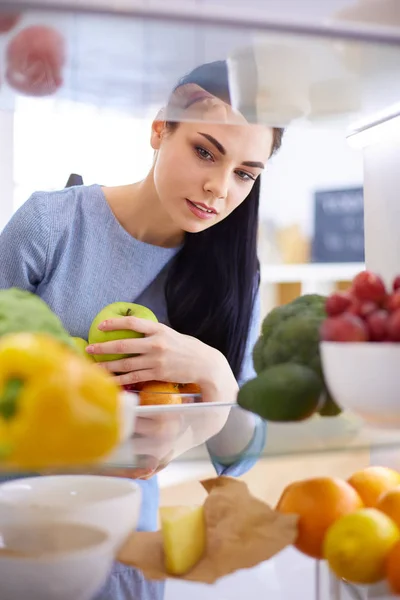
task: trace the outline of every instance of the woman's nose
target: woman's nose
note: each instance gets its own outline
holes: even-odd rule
[[[214,172],[208,177],[204,186],[204,189],[206,193],[212,194],[213,197],[218,198],[224,199],[227,197],[229,188],[229,174],[224,172],[224,173],[219,172],[219,173]]]

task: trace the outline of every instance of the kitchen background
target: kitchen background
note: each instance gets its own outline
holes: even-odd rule
[[[259,244],[263,281],[263,310],[265,314],[274,305],[289,300],[300,292],[329,292],[333,287],[345,285],[361,268],[360,261],[354,262],[349,252],[345,261],[313,262],[313,238],[324,238],[323,219],[320,231],[315,228],[316,192],[338,191],[336,198],[345,199],[344,206],[349,208],[363,182],[362,151],[349,147],[342,128],[332,124],[296,125],[288,129],[281,151],[271,162],[263,179]],[[39,100],[21,98],[0,113],[0,231],[19,206],[36,190],[63,188],[72,172],[83,176],[85,184],[98,183],[109,185],[129,183],[145,175],[153,158],[149,143],[150,123],[156,112],[155,106],[139,120],[100,106],[75,104],[67,100]],[[367,452],[355,452],[349,455],[297,457],[263,460],[246,478],[253,492],[273,502],[287,481],[296,476],[329,473],[349,474],[370,460]],[[292,600],[312,597],[315,572],[314,563],[291,549],[275,559],[254,570],[251,593],[254,598],[264,597],[273,600]],[[197,479],[213,473],[207,463],[172,465],[161,474],[162,498],[167,502],[198,501],[201,494]],[[263,0],[270,8],[272,16],[312,17],[322,21],[335,11],[352,3],[347,0]],[[211,589],[193,588],[181,583],[169,583],[165,600],[184,600],[190,592],[192,599],[240,600],[244,595],[241,585],[243,575],[239,573]],[[257,6],[257,0],[248,0],[249,10]],[[343,221],[341,231],[332,232],[343,241]],[[354,236],[359,240],[360,230],[358,222]]]

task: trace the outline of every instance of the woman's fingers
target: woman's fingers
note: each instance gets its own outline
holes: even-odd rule
[[[175,439],[181,432],[183,425],[182,415],[177,414],[165,414],[159,415],[138,417],[136,421],[135,434],[146,437],[155,438],[162,440]]]
[[[133,479],[146,479],[155,474],[156,470],[159,466],[159,462],[154,458],[150,456],[148,459],[149,466],[141,467],[128,467],[122,468],[105,467],[93,472],[93,474],[111,477]]]
[[[99,330],[104,331],[129,330],[144,334],[145,335],[151,335],[156,333],[162,326],[161,324],[147,319],[143,319],[131,316],[126,317],[121,317],[113,319],[108,319],[102,322],[98,327]]]
[[[87,345],[86,352],[90,354],[142,354],[150,349],[150,344],[148,339],[144,338],[130,338],[126,339],[122,339]]]
[[[142,382],[153,381],[157,379],[154,369],[145,369],[143,370],[134,371],[115,376],[114,378],[117,384],[121,386],[140,383]]]
[[[122,373],[124,374],[137,371],[141,371],[145,370],[150,369],[152,365],[152,361],[150,357],[146,354],[133,357],[126,358],[110,361],[99,363],[100,366],[113,373]]]

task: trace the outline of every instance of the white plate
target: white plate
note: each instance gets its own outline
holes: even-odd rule
[[[155,405],[137,406],[136,411],[136,416],[141,416],[149,414],[160,414],[170,412],[189,412],[197,410],[199,411],[204,410],[211,410],[221,408],[234,407],[237,403],[223,402],[206,403],[200,402],[198,403],[177,404],[163,405]]]
[[[231,409],[236,403],[225,402],[138,406],[139,394],[131,392],[127,392],[121,395],[121,403],[123,423],[123,434],[120,447],[105,462],[115,467],[136,469],[143,464],[143,457],[151,457],[153,464],[157,463],[157,468],[164,466],[180,455],[197,446],[201,445],[221,431],[227,420]]]

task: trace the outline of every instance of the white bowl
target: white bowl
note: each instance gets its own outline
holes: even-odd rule
[[[91,475],[55,475],[57,476],[32,477],[6,482],[0,485],[0,527],[4,524],[20,524],[29,527],[34,524],[67,523],[80,523],[104,529],[109,535],[113,548],[118,548],[136,527],[138,522],[141,502],[141,489],[136,483],[128,479]]]
[[[390,428],[400,428],[400,344],[384,343],[354,343],[322,342],[320,346],[321,356],[325,380],[332,396],[342,408],[351,410],[369,424],[375,427]]]
[[[55,524],[51,525],[37,525],[26,529],[21,525],[4,525],[0,527],[0,562],[1,600],[91,600],[104,584],[112,566],[114,555],[108,535],[104,530],[83,525],[71,524]]]

